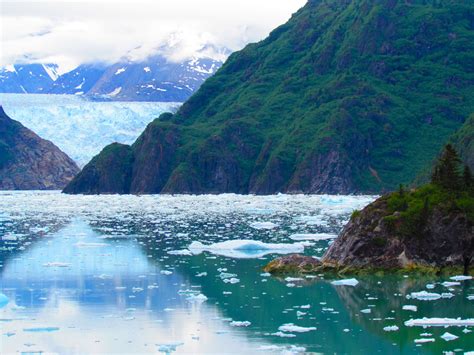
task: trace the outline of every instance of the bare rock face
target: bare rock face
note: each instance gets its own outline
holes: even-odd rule
[[[80,171],[76,163],[51,142],[41,138],[18,122],[13,120],[7,116],[2,107],[0,105],[0,190],[49,190],[62,189]]]

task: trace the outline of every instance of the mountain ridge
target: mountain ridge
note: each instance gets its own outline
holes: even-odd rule
[[[414,180],[419,170],[431,162],[443,145],[461,126],[474,109],[474,76],[470,68],[474,66],[474,5],[467,1],[410,1],[384,0],[376,3],[372,1],[319,1],[311,0],[285,24],[272,31],[268,38],[231,55],[222,68],[203,85],[173,116],[166,115],[154,121],[131,148],[136,161],[145,160],[156,163],[156,169],[148,172],[161,183],[153,183],[144,177],[141,185],[130,189],[130,193],[215,193],[226,192],[268,194],[280,192],[297,193],[377,193],[395,189],[400,183],[408,184]],[[157,147],[165,147],[170,139],[176,143],[166,152],[171,156],[155,155]],[[89,189],[73,189],[74,184],[82,178],[80,173],[66,191],[74,193],[88,193]],[[140,168],[134,164],[131,168],[134,174],[141,174]]]

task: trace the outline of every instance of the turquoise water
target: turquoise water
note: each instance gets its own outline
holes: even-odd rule
[[[442,285],[449,278],[375,277],[358,278],[357,286],[336,286],[322,276],[297,280],[272,278],[260,269],[278,253],[302,247],[307,255],[322,255],[330,240],[299,242],[289,238],[295,234],[338,233],[353,211],[370,202],[374,197],[328,196],[273,196],[263,197],[228,195],[212,196],[65,196],[58,193],[0,193],[0,349],[2,354],[33,353],[85,354],[90,353],[218,353],[259,354],[274,353],[439,354],[445,352],[463,353],[474,350],[474,327],[409,327],[404,323],[411,319],[448,317],[465,320],[474,318],[474,280]],[[229,240],[248,240],[280,245],[278,250],[270,250],[251,242],[242,242],[235,250],[219,249],[215,243]],[[411,292],[425,291],[444,296],[435,300],[410,299]],[[188,247],[196,240],[210,246],[209,251],[200,252]],[[446,332],[458,337],[450,342],[441,338]],[[425,343],[418,343],[421,339],[430,339]]]

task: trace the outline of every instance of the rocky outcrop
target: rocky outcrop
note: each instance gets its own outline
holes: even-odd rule
[[[322,264],[319,260],[313,257],[296,254],[291,254],[275,259],[265,266],[264,271],[273,274],[285,274],[308,273],[314,273],[321,268]]]
[[[465,192],[451,197],[447,191],[441,191],[435,187],[429,185],[417,191],[406,193],[406,197],[400,197],[398,192],[383,196],[360,211],[355,212],[339,236],[329,248],[320,261],[306,266],[312,258],[299,255],[275,259],[266,266],[265,270],[273,274],[286,273],[327,272],[354,273],[384,271],[412,271],[434,273],[448,271],[459,273],[474,273],[474,220],[473,207],[474,198]]]
[[[474,225],[467,215],[461,210],[446,211],[442,206],[435,207],[427,214],[423,222],[413,221],[407,222],[400,211],[391,211],[388,205],[389,197],[383,197],[368,206],[361,212],[355,214],[339,236],[326,253],[322,259],[325,266],[330,266],[340,269],[344,268],[355,269],[390,269],[431,268],[435,269],[456,268],[465,272],[474,267]]]
[[[75,162],[52,143],[41,138],[18,122],[13,120],[7,116],[2,107],[0,105],[0,190],[47,190],[62,189],[80,171]]]

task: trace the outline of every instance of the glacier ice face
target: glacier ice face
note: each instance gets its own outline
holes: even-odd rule
[[[133,143],[151,121],[165,112],[175,112],[181,103],[155,102],[99,102],[89,101],[81,97],[72,95],[10,94],[0,94],[0,102],[9,116],[23,124],[41,137],[51,141],[67,154],[81,166],[85,165],[92,157],[96,155],[107,145],[114,142],[129,144]]]

